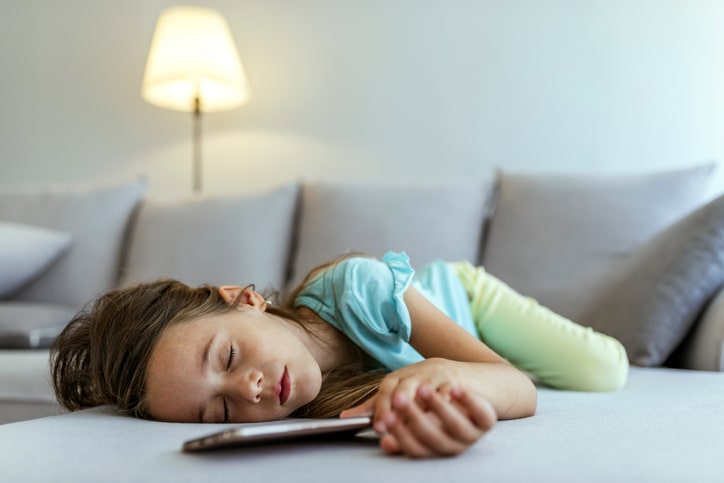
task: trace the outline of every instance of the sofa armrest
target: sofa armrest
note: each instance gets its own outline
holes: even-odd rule
[[[723,286],[705,309],[698,323],[693,329],[681,347],[681,364],[683,368],[697,370],[724,371],[724,288]]]

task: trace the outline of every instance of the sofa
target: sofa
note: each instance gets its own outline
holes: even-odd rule
[[[724,200],[710,187],[717,165],[709,163],[658,172],[606,175],[520,173],[498,170],[480,178],[431,182],[303,180],[253,192],[163,197],[148,195],[145,179],[100,186],[38,186],[0,188],[0,405],[0,480],[18,481],[157,481],[167,476],[194,482],[245,470],[268,480],[320,481],[344,473],[345,481],[406,479],[413,463],[403,458],[386,458],[369,439],[299,442],[190,456],[179,451],[183,440],[218,429],[216,425],[175,424],[133,420],[103,407],[65,414],[55,402],[48,380],[48,345],[73,314],[102,291],[160,277],[174,277],[191,284],[256,284],[257,289],[287,291],[316,265],[345,252],[362,251],[380,256],[389,250],[406,251],[416,266],[437,258],[475,262],[522,293],[581,323],[619,338],[626,346],[632,365],[628,386],[615,393],[578,393],[539,388],[538,415],[528,419],[501,422],[465,455],[452,459],[414,463],[418,481],[525,481],[533,478],[546,481],[713,481],[718,478],[716,449],[723,447],[724,364]]]

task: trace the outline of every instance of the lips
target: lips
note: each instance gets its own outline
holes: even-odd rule
[[[288,400],[291,390],[291,382],[289,374],[287,369],[285,366],[283,374],[280,380],[277,385],[277,395],[280,405],[282,405]]]

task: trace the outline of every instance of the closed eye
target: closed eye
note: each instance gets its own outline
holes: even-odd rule
[[[237,349],[230,345],[229,349],[229,353],[228,357],[226,370],[229,371],[237,353]],[[226,423],[229,421],[229,416],[228,407],[227,403],[226,398],[223,398],[223,422]]]
[[[237,349],[232,346],[230,346],[228,359],[227,366],[227,371],[229,370],[235,357],[237,353]]]

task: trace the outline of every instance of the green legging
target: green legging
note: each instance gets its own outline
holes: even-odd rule
[[[620,389],[625,385],[628,372],[628,359],[624,347],[616,339],[575,323],[540,305],[535,299],[521,295],[480,267],[476,267],[467,262],[451,263],[468,293],[473,317],[481,338],[486,344],[515,366],[527,372],[544,384],[558,389],[584,391],[608,391]]]

